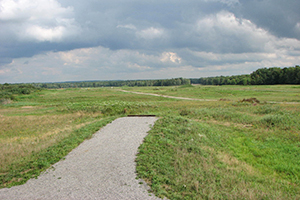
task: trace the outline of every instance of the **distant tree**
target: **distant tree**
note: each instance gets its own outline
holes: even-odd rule
[[[277,67],[269,68],[265,68],[259,69],[250,74],[251,78],[251,84],[254,85],[264,85],[269,84],[267,85],[280,84],[299,84],[300,74],[300,69],[299,65],[294,67],[286,67],[282,69]]]

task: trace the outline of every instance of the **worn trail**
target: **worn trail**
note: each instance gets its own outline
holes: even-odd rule
[[[136,167],[135,160],[137,150],[150,128],[158,118],[152,117],[124,117],[116,120],[99,131],[90,139],[85,141],[75,149],[67,155],[65,159],[55,164],[52,169],[48,170],[37,178],[29,180],[26,184],[9,188],[0,189],[0,199],[98,199],[159,199],[152,194],[148,194],[147,185],[141,180],[136,180],[135,167]]]
[[[163,95],[158,94],[150,93],[137,92],[124,90],[120,90],[120,91],[130,93],[144,95],[154,96],[168,98],[184,100],[202,101],[219,101],[215,99],[200,99],[196,98],[182,97],[173,96]],[[266,101],[266,103],[275,104],[300,104],[300,102],[280,102],[270,101]]]
[[[182,97],[170,96],[166,95],[162,95],[158,94],[150,93],[137,92],[124,90],[120,90],[120,91],[130,93],[143,95],[147,95],[160,97],[169,98],[176,99],[187,100],[202,101],[218,101],[214,99],[200,99],[194,98]]]

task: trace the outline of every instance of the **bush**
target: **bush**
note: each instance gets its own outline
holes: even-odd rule
[[[0,88],[1,90],[0,95],[0,99],[4,99],[16,100],[14,95],[27,95],[40,89],[37,88],[29,84],[8,84],[6,83],[2,85],[0,83]],[[3,101],[5,100],[1,100]]]

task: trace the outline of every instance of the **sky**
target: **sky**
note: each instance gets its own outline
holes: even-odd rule
[[[146,0],[6,0],[0,0],[0,83],[60,82],[65,81],[106,80],[162,79],[179,77],[188,78],[248,74],[260,68],[268,67],[291,67],[300,64],[300,0]]]

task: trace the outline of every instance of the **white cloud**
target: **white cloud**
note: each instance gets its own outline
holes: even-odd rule
[[[160,60],[163,62],[169,62],[178,63],[180,64],[182,60],[183,59],[179,57],[176,53],[172,52],[163,52]]]
[[[237,18],[233,13],[226,11],[222,11],[216,14],[208,16],[199,20],[196,26],[195,31],[200,41],[201,41],[207,45],[216,47],[215,49],[221,48],[230,51],[259,51],[264,50],[266,44],[273,36],[269,34],[265,29],[259,28],[249,20],[241,18]]]
[[[273,51],[287,51],[291,52],[291,53],[296,51],[299,52],[300,46],[300,41],[296,39],[286,38],[274,38],[269,44],[270,47],[268,47],[273,49]]]
[[[81,64],[84,64],[84,62],[90,59],[93,55],[97,54],[97,49],[95,48],[81,48],[83,49],[70,50],[72,51],[57,52],[55,58],[64,62],[64,65],[75,66],[77,66]]]
[[[231,5],[239,4],[239,0],[204,0],[204,2],[218,2],[232,6]]]
[[[8,74],[11,72],[11,69],[7,68],[3,69],[0,69],[0,75],[3,74],[3,75]]]
[[[0,19],[3,20],[7,20],[5,21],[20,19],[20,18],[32,20],[36,20],[41,18],[44,19],[53,19],[53,16],[57,16],[69,14],[74,10],[70,7],[64,8],[55,0],[2,0],[0,3],[1,12],[0,13]]]
[[[31,58],[20,58],[16,59],[11,63],[6,65],[1,69],[0,76],[0,80],[6,82],[10,79],[10,82],[21,82],[24,80],[20,77],[30,77],[30,81],[40,82],[53,81],[82,80],[96,80],[119,79],[123,79],[126,77],[130,77],[130,79],[149,78],[157,78],[152,74],[156,71],[166,67],[178,67],[179,58],[176,53],[170,52],[163,53],[166,59],[167,64],[161,61],[163,55],[154,55],[142,53],[136,50],[118,50],[114,51],[103,47],[96,47],[94,48],[85,48],[62,52],[49,52],[45,54],[36,55]],[[24,68],[23,74],[21,74],[17,71]],[[165,75],[161,75],[162,78]]]
[[[127,24],[125,25],[118,25],[117,28],[122,28],[134,30],[137,30],[136,26],[135,26],[132,24]]]
[[[260,61],[266,59],[274,59],[278,58],[278,55],[275,53],[257,53],[259,52],[251,53],[224,53],[220,54],[220,53],[207,52],[201,51],[203,52],[198,52],[189,50],[190,53],[198,58],[202,61],[209,62],[220,62],[227,63],[227,62],[231,63],[236,62],[240,62],[245,63],[243,62]]]
[[[153,27],[149,27],[151,28],[144,29],[138,32],[137,33],[138,36],[145,39],[152,39],[159,38],[163,36],[164,32],[162,29],[155,28]]]
[[[142,66],[136,63],[131,63],[130,61],[127,66],[129,69],[132,69],[140,71],[150,70],[151,68],[152,67],[146,66]]]
[[[179,51],[182,56],[179,56],[175,49],[155,55],[141,53],[137,50],[112,50],[102,47],[95,47],[93,48],[85,48],[62,52],[49,52],[45,54],[37,55],[31,58],[22,58],[14,59],[13,62],[4,66],[0,70],[0,78],[1,82],[36,82],[59,81],[82,80],[102,80],[125,79],[145,79],[168,78],[180,77],[195,78],[206,76],[218,76],[223,75],[246,74],[250,73],[258,68],[273,66],[293,66],[297,63],[300,63],[300,51],[294,50],[295,55],[289,55],[290,51],[278,50],[274,52],[270,52],[242,53],[238,54],[230,53],[225,54],[201,51],[194,51],[187,49]],[[194,56],[191,63],[188,57],[182,57],[188,54]],[[289,43],[281,42],[286,45]]]
[[[73,13],[73,8],[71,7],[64,8],[55,0],[2,0],[0,3],[0,20],[4,22],[10,22],[9,26],[6,27],[8,32],[9,30],[12,34],[17,36],[20,40],[47,41],[53,42],[56,41],[60,41],[64,38],[71,35],[78,33],[79,29],[76,24],[72,17]]]
[[[300,22],[296,24],[294,28],[296,31],[296,32],[300,33]]]
[[[66,31],[65,27],[61,26],[59,26],[51,28],[45,28],[38,26],[29,26],[25,32],[26,35],[30,37],[34,38],[39,41],[53,41],[62,39],[63,36]]]

